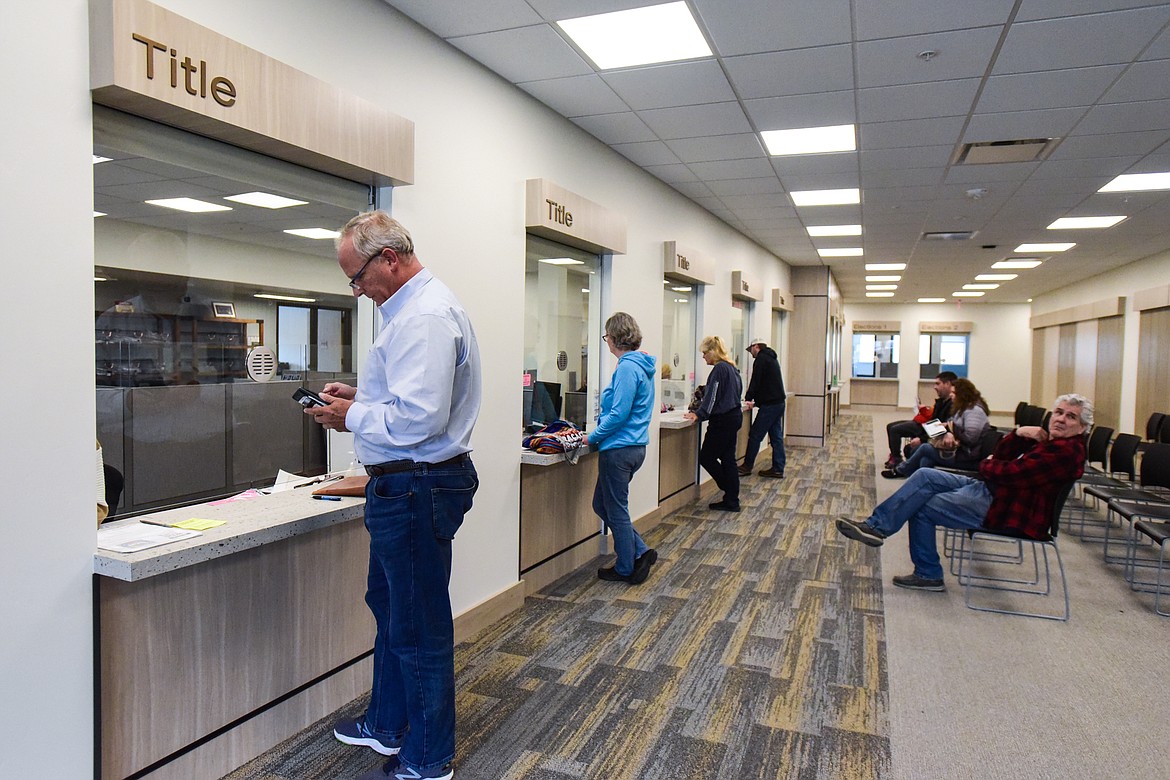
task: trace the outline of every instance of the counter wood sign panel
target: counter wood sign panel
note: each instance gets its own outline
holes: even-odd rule
[[[973,329],[973,323],[969,321],[941,322],[928,322],[924,321],[919,324],[919,333],[959,333],[964,334],[971,333]]]
[[[731,286],[732,298],[736,300],[747,301],[763,301],[763,296],[762,287],[757,281],[746,276],[743,271],[736,270],[732,272]]]
[[[771,293],[771,308],[775,311],[783,311],[790,312],[794,310],[794,298],[790,292],[781,288],[772,288]]]
[[[527,232],[597,254],[625,254],[627,226],[625,219],[617,213],[544,179],[527,179],[525,223]]]
[[[690,284],[709,285],[715,281],[711,261],[696,250],[684,246],[674,241],[664,241],[664,277],[672,280]]]
[[[94,0],[91,4],[91,91],[95,102],[343,178],[374,186],[402,185],[414,182],[414,127],[413,123],[144,0]]]

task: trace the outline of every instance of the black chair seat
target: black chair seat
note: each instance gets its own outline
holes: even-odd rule
[[[1127,518],[1131,518],[1136,516],[1167,520],[1170,520],[1170,503],[1143,503],[1127,501],[1110,501],[1111,509]]]
[[[1150,537],[1156,543],[1160,545],[1166,542],[1170,537],[1170,523],[1149,521],[1142,520],[1137,522],[1134,527],[1136,531]]]

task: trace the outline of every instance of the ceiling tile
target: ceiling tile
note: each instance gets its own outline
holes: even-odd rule
[[[1000,183],[999,192],[1005,189],[1002,183],[1020,182],[1028,178],[1039,166],[1040,162],[1022,162],[1018,163],[988,164],[976,164],[958,165],[950,167],[945,178],[945,184],[961,184]]]
[[[851,38],[850,0],[818,0],[815,4],[800,0],[736,0],[730,3],[725,0],[694,0],[694,4],[720,55],[724,56],[849,42]]]
[[[764,158],[766,155],[759,137],[753,133],[701,137],[667,140],[667,144],[683,162],[699,162],[729,159]]]
[[[863,173],[861,178],[862,186],[867,189],[873,187],[932,186],[941,183],[943,177],[941,168],[905,168],[898,170],[875,171]]]
[[[928,146],[953,143],[964,123],[964,117],[944,117],[940,118],[920,119],[874,123],[863,123],[860,128],[860,147],[865,150]]]
[[[586,75],[519,83],[520,87],[567,118],[594,114],[619,113],[630,109],[598,75]]]
[[[1135,154],[1142,155],[1150,152],[1170,140],[1170,129],[1135,132],[1096,134],[1082,134],[1079,126],[1055,148],[1050,156],[1049,160],[1092,158]]]
[[[1100,105],[1090,110],[1078,126],[1078,130],[1088,134],[1103,133],[1122,128],[1128,131],[1163,130],[1170,127],[1170,99],[1144,102]]]
[[[671,150],[662,141],[647,141],[624,144],[615,144],[611,147],[639,166],[660,165],[674,164],[680,162]]]
[[[1170,59],[1134,63],[1124,74],[1101,98],[1101,102],[1106,103],[1159,99],[1170,99]]]
[[[775,194],[784,192],[779,181],[774,176],[765,178],[760,178],[720,180],[705,180],[708,186],[714,193],[722,198],[726,196],[766,194]]]
[[[478,0],[474,3],[437,2],[433,0],[384,0],[442,38],[447,38],[533,25],[541,22],[541,18],[525,0]]]
[[[946,166],[954,151],[953,145],[947,144],[940,145],[890,149],[864,149],[859,153],[861,170],[863,175],[867,172],[929,166]]]
[[[767,159],[748,159],[690,163],[689,167],[701,180],[708,181],[726,179],[775,177],[775,173]]]
[[[529,5],[543,18],[550,21],[563,20],[646,6],[646,0],[528,0]],[[442,0],[443,2],[455,5],[460,13],[466,4],[466,0]]]
[[[1154,60],[1170,58],[1170,29],[1166,29],[1161,34],[1143,54],[1143,59],[1148,60]]]
[[[1170,6],[1162,6],[1046,20],[1015,23],[1009,30],[993,69],[994,75],[1130,62],[1170,19]],[[1052,41],[1060,41],[1061,45],[1053,46]]]
[[[728,102],[691,106],[645,110],[637,113],[644,121],[662,140],[703,136],[749,132],[751,128],[739,104],[734,102]]]
[[[954,30],[992,25],[1003,25],[1007,21],[1015,0],[981,0],[977,2],[941,3],[936,0],[865,0],[855,5],[857,36],[859,40],[911,35],[942,30]]]
[[[1012,140],[1017,139],[1062,137],[1067,134],[1086,113],[1087,109],[1079,107],[982,114],[972,116],[963,137],[964,142]]]
[[[860,187],[859,174],[855,171],[848,173],[834,173],[798,174],[783,177],[781,181],[788,192],[823,189],[855,189]]]
[[[867,41],[857,44],[858,86],[864,88],[923,82],[982,77],[999,38],[1000,29],[995,27]],[[927,50],[938,52],[930,61],[924,61],[916,55]]]
[[[758,99],[744,101],[746,110],[758,129],[762,131],[853,124],[857,122],[852,91],[837,91],[814,94]]]
[[[847,173],[852,175],[856,178],[858,170],[858,158],[856,152],[781,156],[771,157],[770,162],[773,169],[779,176],[808,176]]]
[[[513,83],[594,73],[593,68],[559,35],[550,26],[542,25],[454,38],[450,43]]]
[[[637,115],[631,112],[576,117],[571,120],[606,144],[629,143],[656,140],[654,133],[647,127]]]
[[[971,110],[973,101],[980,85],[980,79],[961,79],[858,90],[858,117],[864,122],[874,122],[945,116],[967,115]]]
[[[723,62],[731,80],[742,99],[758,98],[852,89],[854,85],[852,48],[848,45],[840,45],[727,58]]]
[[[740,195],[730,194],[722,197],[723,203],[729,208],[734,209],[745,218],[756,217],[779,217],[790,218],[798,216],[788,196],[780,193],[767,193],[765,194],[748,194]]]
[[[1121,157],[1087,158],[1060,160],[1051,159],[1044,161],[1031,177],[1033,179],[1068,178],[1089,177],[1102,177],[1111,178],[1126,172],[1128,168],[1141,158],[1137,155]]]
[[[632,109],[636,110],[707,103],[734,101],[735,96],[718,63],[714,59],[694,62],[676,63],[644,68],[606,72],[601,77]]]
[[[1093,105],[1124,69],[1123,64],[999,76],[990,77],[975,109],[979,113],[986,113]]]
[[[681,183],[692,182],[698,182],[698,178],[690,170],[687,166],[680,164],[673,164],[669,165],[647,166],[644,168],[653,175],[672,185]]]

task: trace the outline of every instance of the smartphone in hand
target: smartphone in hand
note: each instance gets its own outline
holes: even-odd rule
[[[305,408],[326,406],[329,404],[324,400],[315,392],[302,388],[298,388],[291,397]]]

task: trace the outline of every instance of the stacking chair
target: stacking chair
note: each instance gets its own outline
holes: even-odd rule
[[[1163,420],[1159,430],[1158,439],[1159,443],[1170,443],[1170,415],[1167,415]]]
[[[1130,486],[1118,488],[1105,486],[1091,486],[1085,489],[1086,493],[1107,502],[1106,509],[1103,557],[1107,563],[1125,563],[1130,556],[1128,550],[1123,556],[1110,556],[1110,545],[1114,514],[1119,516],[1119,525],[1125,533],[1121,536],[1129,548],[1136,542],[1130,531],[1126,531],[1124,523],[1132,524],[1135,517],[1170,518],[1170,514],[1162,515],[1155,508],[1160,507],[1170,510],[1170,444],[1150,444],[1141,462],[1140,487]]]
[[[981,461],[991,455],[1000,441],[1006,434],[999,429],[989,428],[981,437],[979,445],[979,460]],[[964,531],[943,527],[943,556],[952,559],[952,575],[954,571],[954,566],[952,554],[957,543],[958,537]],[[978,469],[968,470],[942,467],[941,470],[977,478],[979,477]],[[989,553],[990,559],[997,560],[1001,554],[995,554]],[[1017,558],[1021,553],[1009,555],[1013,559]]]
[[[1077,483],[1081,490],[1081,503],[1078,530],[1078,538],[1082,541],[1104,541],[1104,536],[1090,534],[1088,530],[1090,521],[1088,515],[1090,507],[1089,496],[1093,497],[1092,507],[1096,509],[1098,496],[1089,492],[1090,488],[1103,488],[1124,489],[1133,488],[1136,477],[1135,455],[1141,439],[1136,435],[1123,433],[1117,435],[1109,452],[1109,470],[1104,474],[1086,472]],[[1093,524],[1098,526],[1103,525],[1103,521],[1093,520]],[[1123,481],[1122,476],[1128,478]]]
[[[1014,423],[1016,427],[1026,424],[1025,422],[1027,411],[1029,405],[1027,401],[1020,401],[1017,406],[1014,413]]]
[[[1035,426],[1042,425],[1046,410],[1042,407],[1034,405],[1029,405],[1028,407],[1024,425]]]
[[[957,580],[964,588],[964,602],[967,607],[974,610],[1016,615],[1068,622],[1070,615],[1070,605],[1067,579],[1056,540],[1059,532],[1061,513],[1074,484],[1071,480],[1057,492],[1048,529],[1043,538],[1035,539],[1004,530],[972,529],[963,533],[956,555],[958,562]],[[1004,539],[1031,547],[1033,568],[1032,576],[1019,578],[976,572],[973,567],[980,562],[978,544],[985,541],[1000,542]],[[1024,594],[1037,597],[1047,597],[1053,593],[1051,570],[1048,553],[1050,547],[1055,555],[1063,593],[1063,612],[1054,614],[1050,611],[1036,612],[1013,609],[993,603],[977,604],[973,602],[973,590],[986,590]],[[1024,562],[1006,561],[1020,566]],[[1002,569],[1003,561],[996,567],[996,571]],[[1043,576],[1041,576],[1041,558],[1043,563]]]
[[[1095,426],[1090,434],[1087,445],[1086,474],[1106,474],[1108,447],[1115,429],[1103,426]],[[1098,463],[1102,466],[1098,469],[1092,465]]]
[[[1159,554],[1156,567],[1156,576],[1153,582],[1137,582],[1133,567],[1127,565],[1127,578],[1135,590],[1139,590],[1141,585],[1153,585],[1153,591],[1155,595],[1154,609],[1157,614],[1170,617],[1170,612],[1164,611],[1161,606],[1161,599],[1164,588],[1170,588],[1170,583],[1164,586],[1163,579],[1163,572],[1166,567],[1166,552],[1167,542],[1170,538],[1170,522],[1160,522],[1141,520],[1134,524],[1134,533],[1146,536],[1159,547]]]
[[[1145,440],[1152,442],[1158,442],[1160,430],[1166,417],[1165,413],[1155,412],[1150,415],[1145,430]]]

